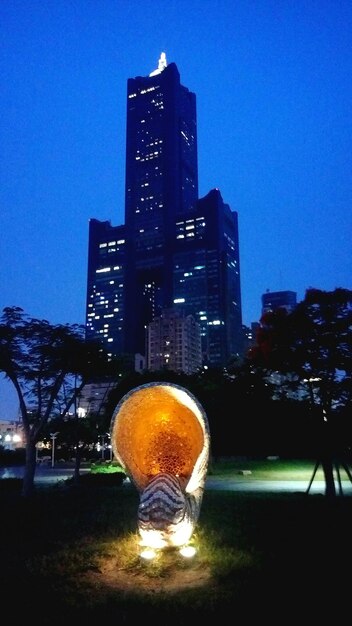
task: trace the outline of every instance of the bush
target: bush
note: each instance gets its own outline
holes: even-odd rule
[[[80,485],[88,486],[90,485],[94,486],[111,487],[121,486],[126,478],[126,474],[118,471],[112,472],[93,472],[82,474],[80,475],[79,482]],[[74,476],[73,478],[67,479],[66,483],[71,484],[75,482]]]
[[[91,473],[98,474],[120,473],[124,473],[123,469],[120,464],[116,461],[109,461],[99,460],[91,464]]]
[[[24,465],[25,461],[25,448],[19,448],[14,450],[10,450],[0,446],[0,466],[17,466]]]

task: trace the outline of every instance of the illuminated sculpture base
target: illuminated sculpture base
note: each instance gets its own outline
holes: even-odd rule
[[[169,383],[151,383],[137,387],[124,396],[115,409],[111,424],[111,439],[115,456],[140,493],[140,501],[138,509],[138,527],[142,546],[160,549],[167,546],[183,546],[190,540],[199,516],[208,465],[210,442],[208,422],[204,411],[193,395],[187,390],[177,385]]]

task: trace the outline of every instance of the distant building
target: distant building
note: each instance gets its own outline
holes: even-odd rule
[[[285,308],[288,313],[293,311],[297,304],[297,296],[296,292],[290,291],[282,291],[272,292],[268,291],[262,295],[262,314],[267,312],[276,310],[280,308]]]
[[[2,446],[6,449],[13,450],[25,447],[25,439],[23,427],[21,423],[17,421],[12,421],[0,420],[0,446]]]
[[[168,65],[162,53],[157,69],[147,76],[128,79],[127,89],[126,177],[125,182],[125,225],[115,227],[106,221],[90,220],[89,227],[86,333],[88,339],[98,339],[111,356],[145,354],[147,326],[167,309],[178,309],[182,317],[192,315],[200,327],[203,365],[225,366],[231,357],[241,352],[243,343],[238,228],[237,214],[224,202],[218,189],[213,189],[204,198],[198,199],[198,174],[196,96],[181,84],[178,70],[174,62]]]
[[[202,367],[201,333],[200,325],[197,323],[192,315],[183,316],[178,312],[171,310],[166,310],[158,317],[153,320],[147,327],[147,366],[148,370],[153,371],[164,369],[191,374],[196,372]]]
[[[248,352],[256,343],[257,332],[260,327],[260,322],[253,322],[250,327],[246,326],[243,326],[243,353],[245,357]]]
[[[142,373],[146,368],[146,357],[143,355],[139,353],[136,353],[135,355],[134,366],[134,370],[137,372]]]
[[[79,398],[77,409],[78,417],[84,417],[89,414],[99,415],[104,413],[108,400],[109,394],[117,385],[116,379],[114,382],[108,381],[100,381],[89,383],[84,386]]]
[[[295,308],[297,304],[297,296],[296,292],[290,291],[286,291],[282,291],[272,292],[268,291],[262,295],[262,314],[280,309],[284,309],[290,314]],[[268,380],[273,384],[279,386],[288,382],[293,374],[282,374],[278,372],[273,372],[268,376]],[[305,389],[302,394],[302,390],[296,391],[298,390],[291,391],[288,385],[286,393],[288,398],[293,399],[302,399],[305,395]],[[277,398],[278,399],[280,398],[281,390]],[[276,396],[274,392],[273,399],[276,399]]]

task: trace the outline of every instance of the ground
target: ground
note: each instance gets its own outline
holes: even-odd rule
[[[91,571],[88,575],[88,582],[92,584],[96,588],[102,587],[126,593],[127,592],[148,594],[165,593],[176,593],[184,589],[197,588],[207,585],[211,579],[211,575],[209,569],[204,567],[204,564],[197,563],[197,560],[187,561],[183,567],[176,563],[170,561],[167,567],[164,567],[162,572],[153,571],[148,564],[143,564],[139,567],[135,567],[128,569],[119,567],[116,557],[104,558],[99,567],[99,571]]]

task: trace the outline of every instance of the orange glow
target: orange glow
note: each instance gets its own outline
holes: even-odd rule
[[[128,473],[132,476],[139,490],[143,490],[151,478],[161,473],[166,473],[178,476],[187,484],[204,445],[204,433],[198,408],[181,391],[165,386],[151,385],[136,391],[123,402],[118,411],[118,419],[115,419],[112,430],[112,441],[116,456],[121,460]]]

